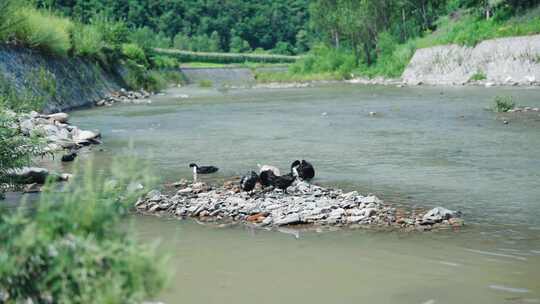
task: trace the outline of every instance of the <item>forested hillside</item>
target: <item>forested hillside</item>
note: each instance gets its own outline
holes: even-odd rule
[[[307,26],[309,17],[308,12],[308,0],[232,0],[226,1],[178,0],[158,1],[136,0],[37,0],[35,4],[42,8],[51,8],[80,21],[89,22],[97,15],[105,15],[111,18],[125,21],[129,27],[143,31],[151,30],[159,34],[159,46],[164,47],[171,45],[180,49],[196,51],[226,51],[243,52],[253,50],[271,50],[275,53],[284,54],[304,53],[308,47]]]

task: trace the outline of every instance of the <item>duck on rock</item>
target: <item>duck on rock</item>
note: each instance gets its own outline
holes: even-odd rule
[[[259,181],[259,177],[256,172],[252,171],[247,175],[243,176],[240,181],[240,186],[242,190],[248,192],[252,191],[255,187],[257,182]]]
[[[276,188],[284,190],[286,193],[286,189],[295,181],[296,177],[294,174],[288,174],[280,176],[276,176],[271,170],[266,170],[268,171],[263,171],[260,176],[260,181],[262,185],[266,187],[268,186],[272,186]]]
[[[263,165],[257,164],[257,165],[259,169],[259,173],[261,173],[268,170],[272,171],[274,175],[279,176],[281,175],[279,168],[275,167],[276,166],[267,165]]]
[[[303,180],[309,180],[315,177],[315,172],[314,168],[312,164],[304,160],[298,161],[300,160],[295,160],[291,165],[291,171],[292,173],[295,169],[297,173],[299,178]]]

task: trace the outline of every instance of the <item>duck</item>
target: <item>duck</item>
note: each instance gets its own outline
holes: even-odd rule
[[[275,176],[275,174],[270,170],[267,170],[260,172],[259,181],[260,183],[264,188],[272,186],[271,182],[270,181],[270,176]]]
[[[62,156],[61,159],[62,162],[70,162],[74,161],[77,156],[77,152],[72,150],[69,153]]]
[[[279,189],[285,190],[295,181],[296,177],[292,174],[288,174],[280,176],[276,176],[271,170],[267,170],[267,171],[262,172],[260,178],[261,185],[266,186],[264,187],[271,186],[272,186]]]
[[[295,160],[291,165],[291,172],[296,171],[297,176],[301,179],[304,180],[309,180],[315,177],[315,172],[314,168],[312,164],[304,160],[298,161],[300,160]]]
[[[257,173],[253,171],[252,171],[247,175],[243,176],[240,181],[240,186],[242,190],[248,192],[252,191],[255,187],[257,182],[259,181],[259,177]]]
[[[198,165],[194,163],[190,163],[189,166],[193,171],[193,181],[196,182],[197,182],[197,178],[198,174],[209,174],[217,172],[220,169],[214,166],[198,166]]]
[[[198,166],[197,164],[193,163],[192,163],[188,166],[194,169],[192,170],[198,174],[209,174],[217,172],[220,169],[214,166]]]
[[[269,165],[263,165],[257,164],[257,165],[259,169],[259,174],[265,171],[271,170],[276,176],[280,176],[281,174],[280,170],[277,167]]]

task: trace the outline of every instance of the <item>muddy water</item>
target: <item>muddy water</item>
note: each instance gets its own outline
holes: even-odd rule
[[[265,89],[220,91],[210,89],[186,88],[171,90],[164,96],[154,96],[152,105],[131,105],[74,112],[73,122],[84,128],[98,128],[103,132],[105,151],[94,151],[103,167],[115,155],[124,152],[131,141],[137,154],[148,161],[164,182],[190,176],[188,165],[191,161],[221,167],[220,173],[206,179],[214,181],[243,173],[261,163],[273,164],[285,169],[292,159],[304,158],[314,162],[318,175],[316,183],[374,193],[393,203],[425,207],[440,205],[463,211],[468,226],[459,232],[413,234],[348,231],[301,234],[299,238],[283,233],[250,230],[242,227],[223,229],[201,226],[193,222],[142,217],[135,217],[135,226],[143,240],[161,239],[160,249],[170,255],[175,274],[170,287],[158,298],[169,303],[365,303],[540,303],[540,115],[498,115],[488,110],[495,95],[512,95],[520,105],[540,106],[539,89],[427,88],[395,88],[334,85],[315,88],[272,90]],[[190,98],[180,98],[178,94],[188,94]]]

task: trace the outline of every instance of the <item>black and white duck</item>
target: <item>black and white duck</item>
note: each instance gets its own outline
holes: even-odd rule
[[[220,169],[214,166],[198,166],[197,164],[193,163],[192,162],[189,166],[193,171],[193,179],[195,183],[197,180],[197,175],[200,174],[209,174],[217,172]]]
[[[295,160],[291,165],[291,172],[296,171],[299,178],[303,180],[309,180],[315,177],[315,172],[314,168],[312,164],[304,160],[300,161],[299,160]]]
[[[267,165],[263,165],[257,164],[257,165],[259,169],[259,173],[270,170],[271,171],[275,174],[273,175],[280,176],[281,174],[279,168],[275,167],[276,166]]]
[[[255,187],[257,182],[259,181],[259,177],[256,172],[252,171],[247,175],[243,176],[240,181],[240,186],[242,190],[248,192],[252,191]]]

